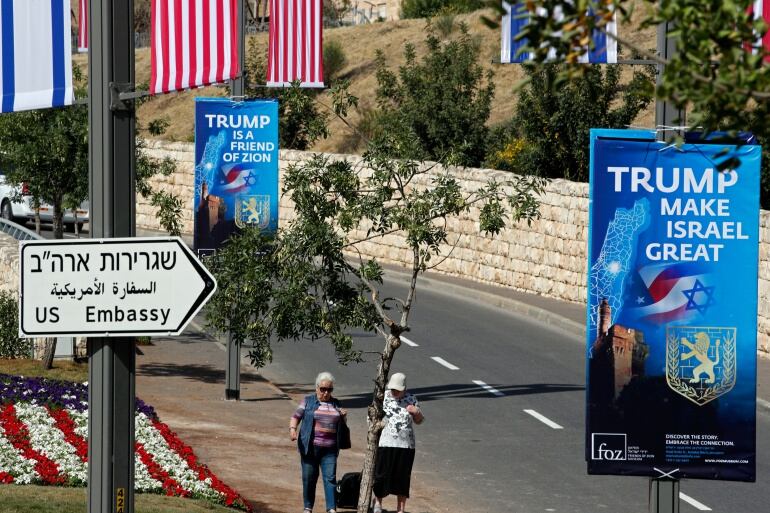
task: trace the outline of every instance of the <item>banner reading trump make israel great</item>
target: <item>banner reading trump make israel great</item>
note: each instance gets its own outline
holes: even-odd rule
[[[278,103],[273,100],[237,102],[219,98],[196,98],[196,147],[194,205],[194,246],[196,250],[215,250],[239,228],[255,226],[267,232],[276,232],[278,219]]]
[[[686,144],[679,148],[655,141],[653,131],[593,130],[591,136],[587,342],[587,413],[586,456],[589,473],[682,478],[698,478],[755,481],[756,412],[755,408],[760,147],[751,145]]]

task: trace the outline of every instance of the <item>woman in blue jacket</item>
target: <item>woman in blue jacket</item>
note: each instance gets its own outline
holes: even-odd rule
[[[332,396],[335,379],[329,372],[321,372],[317,377],[315,394],[310,394],[304,398],[290,420],[290,438],[297,441],[301,460],[303,488],[304,513],[311,513],[314,505],[319,469],[323,479],[324,493],[327,513],[336,513],[335,491],[337,458],[340,444],[340,433],[339,424],[346,421],[347,410],[340,408],[340,402]]]

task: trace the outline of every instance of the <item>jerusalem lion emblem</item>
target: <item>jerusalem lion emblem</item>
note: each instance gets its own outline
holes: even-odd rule
[[[247,226],[255,226],[261,229],[267,228],[270,222],[270,195],[245,195],[241,194],[236,196],[236,208],[235,223],[240,228]]]
[[[666,358],[666,370],[667,382],[670,388],[698,405],[703,405],[727,393],[733,388],[736,378],[736,328],[699,327],[685,326],[668,326],[667,331]]]

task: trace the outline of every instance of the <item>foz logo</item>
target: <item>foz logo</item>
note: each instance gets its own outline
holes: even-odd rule
[[[627,442],[626,434],[612,433],[592,433],[592,451],[591,460],[604,460],[615,461],[626,460]]]

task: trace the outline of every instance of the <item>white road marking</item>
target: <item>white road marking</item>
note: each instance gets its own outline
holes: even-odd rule
[[[473,383],[481,387],[490,393],[496,396],[504,396],[504,393],[503,393],[487,384],[485,382],[478,380],[473,380]]]
[[[459,370],[459,368],[440,357],[435,356],[430,358],[445,367],[451,370]]]
[[[550,427],[554,429],[563,429],[562,426],[556,423],[534,410],[530,409],[524,409],[523,411],[528,414]]]
[[[712,509],[693,498],[681,492],[679,494],[680,499],[686,502],[697,509],[701,511],[712,511]]]
[[[409,346],[413,347],[417,347],[419,346],[418,344],[403,336],[400,336],[401,341],[408,345]]]

